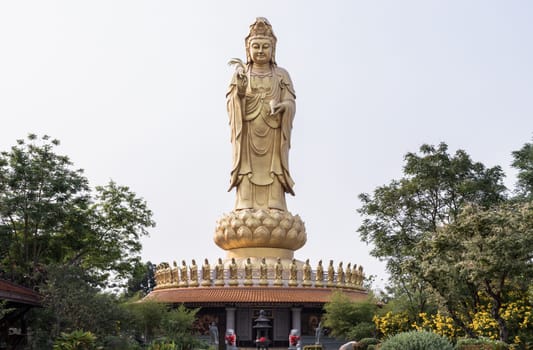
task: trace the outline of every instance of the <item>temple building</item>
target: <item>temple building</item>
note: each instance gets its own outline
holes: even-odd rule
[[[305,225],[300,216],[288,212],[284,194],[294,195],[294,182],[290,175],[288,159],[295,108],[296,93],[288,72],[276,64],[275,56],[277,39],[268,20],[260,17],[252,24],[245,40],[246,62],[234,58],[229,63],[236,68],[227,92],[227,110],[230,123],[233,160],[230,178],[230,190],[236,189],[236,202],[233,211],[222,216],[215,225],[214,242],[226,252],[226,257],[209,261],[206,257],[199,266],[195,260],[159,264],[156,271],[156,286],[146,299],[200,308],[197,325],[200,333],[207,334],[213,321],[220,331],[220,345],[227,329],[234,330],[237,336],[237,346],[254,346],[259,334],[253,323],[260,315],[267,318],[270,327],[263,330],[270,345],[287,347],[290,330],[296,330],[304,337],[314,336],[321,320],[324,305],[336,291],[342,293],[354,301],[365,300],[368,292],[363,288],[364,275],[362,266],[352,263],[335,262],[331,260],[314,262],[294,258],[295,251],[304,246],[307,240]]]

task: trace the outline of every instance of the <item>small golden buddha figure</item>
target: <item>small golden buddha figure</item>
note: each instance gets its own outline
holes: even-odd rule
[[[262,286],[267,286],[268,284],[268,266],[267,266],[265,258],[263,257],[261,261],[260,268],[260,276],[259,285]]]
[[[236,258],[232,258],[229,267],[229,285],[232,286],[236,286],[238,285],[237,266],[235,259]]]
[[[346,287],[352,288],[350,287],[354,286],[352,284],[352,278],[351,263],[348,263],[347,267],[346,265],[345,276],[345,283]]]
[[[178,287],[179,285],[179,269],[177,265],[176,261],[173,261],[173,266],[171,272],[171,286],[174,287]]]
[[[250,257],[249,259],[248,257],[245,264],[245,273],[244,284],[245,286],[249,286],[253,285],[253,268]]]
[[[290,270],[289,286],[294,287],[298,285],[297,274],[298,270],[296,262],[297,261],[293,258],[291,263],[290,265],[289,272]]]
[[[210,286],[211,284],[211,268],[207,258],[206,258],[202,267],[202,280],[201,285],[205,287]]]
[[[363,285],[364,277],[363,268],[360,264],[358,268],[357,281],[357,285],[358,287],[362,287]]]
[[[330,260],[328,268],[327,284],[326,285],[327,287],[332,288],[335,286],[335,282],[334,281],[335,277],[335,273],[333,264],[333,260]]]
[[[185,260],[182,260],[182,264],[180,270],[180,278],[179,287],[188,287],[188,273],[186,264]]]
[[[351,282],[354,287],[357,286],[357,274],[358,276],[357,264],[354,264],[352,270]]]
[[[281,262],[281,260],[278,256],[275,266],[275,276],[274,285],[277,286],[282,286],[283,284],[283,266]]]
[[[221,258],[219,258],[218,261],[217,265],[215,267],[215,286],[224,286],[225,283],[224,278],[224,266]]]
[[[320,260],[317,266],[315,280],[315,287],[323,287],[324,285],[324,272],[322,262],[322,260]]]
[[[311,286],[312,285],[311,278],[311,267],[309,263],[309,259],[306,259],[303,269],[303,279],[302,286],[307,287]]]
[[[345,278],[343,266],[343,262],[340,262],[337,269],[337,287],[344,287],[345,283]]]
[[[196,263],[195,259],[192,259],[192,263],[190,267],[189,266],[190,276],[189,286],[192,287],[196,287],[199,285],[198,280],[198,267],[196,264]]]

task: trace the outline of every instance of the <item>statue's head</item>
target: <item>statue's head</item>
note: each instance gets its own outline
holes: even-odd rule
[[[248,35],[245,39],[247,63],[252,63],[252,45],[257,44],[263,44],[268,41],[270,42],[270,49],[271,47],[270,56],[270,64],[276,65],[275,56],[276,47],[277,39],[273,32],[272,27],[267,19],[263,17],[258,17],[254,23],[250,27],[250,31]]]

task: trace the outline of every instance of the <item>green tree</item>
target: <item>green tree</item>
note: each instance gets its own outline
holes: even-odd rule
[[[406,295],[411,304],[411,318],[427,310],[431,297],[427,292],[428,285],[420,268],[416,247],[421,242],[434,236],[439,228],[454,222],[465,204],[472,203],[485,207],[504,200],[505,187],[502,182],[504,176],[500,167],[487,168],[481,163],[473,162],[466,152],[459,150],[453,155],[448,154],[448,147],[444,142],[437,146],[425,145],[420,146],[420,155],[415,153],[407,153],[405,157],[404,176],[399,180],[394,180],[388,185],[378,187],[372,195],[364,193],[359,195],[362,205],[358,211],[364,219],[358,230],[363,241],[373,245],[372,255],[386,261],[394,291]]]
[[[373,317],[377,310],[376,302],[371,298],[365,301],[359,302],[353,302],[345,295],[341,293],[335,293],[332,297],[330,302],[326,303],[324,307],[325,312],[323,325],[331,329],[332,335],[338,338],[349,339],[355,339],[359,340],[363,338],[374,337],[376,333],[373,321]]]
[[[54,266],[49,269],[46,283],[41,285],[42,307],[33,309],[29,317],[33,331],[34,348],[45,349],[50,347],[49,340],[57,337],[62,333],[67,333],[82,329],[90,332],[100,339],[104,339],[106,335],[118,335],[121,331],[121,325],[126,322],[127,316],[120,307],[116,295],[101,292],[99,288],[94,286],[92,277],[79,267],[73,266]]]
[[[151,292],[155,286],[155,271],[156,265],[149,261],[145,263],[136,262],[133,269],[131,277],[128,280],[126,285],[125,296],[127,298],[132,298],[135,294],[140,293],[141,296],[144,296]]]
[[[147,228],[154,226],[152,214],[142,199],[137,197],[128,187],[118,185],[113,182],[91,190],[82,170],[73,170],[70,158],[54,153],[60,142],[45,136],[39,139],[34,135],[29,135],[27,140],[20,140],[8,151],[0,153],[0,267],[0,271],[11,280],[33,287],[45,281],[47,269],[53,265],[78,266],[89,272],[101,282],[109,282],[111,277],[122,279],[129,277],[141,251],[140,237],[148,234]]]
[[[193,325],[196,319],[196,315],[199,309],[188,309],[182,305],[174,309],[165,304],[149,300],[141,300],[134,298],[123,305],[128,314],[129,323],[128,327],[134,330],[135,337],[146,344],[166,344],[173,343],[178,349],[190,349],[200,344],[193,332]]]
[[[128,323],[127,327],[131,329],[135,338],[146,344],[151,342],[155,337],[161,335],[161,323],[168,310],[168,305],[148,300],[141,301],[139,298],[134,298],[123,304],[123,307],[126,311],[128,315]]]
[[[533,199],[533,143],[526,143],[521,149],[516,151],[512,152],[514,159],[512,164],[519,172],[517,176],[518,179],[516,187],[518,194],[525,197],[529,199]]]
[[[373,197],[365,194],[360,195],[364,206],[358,211],[366,217],[359,231],[364,241],[375,244],[374,255],[387,261],[395,286],[421,286],[420,291],[436,302],[440,312],[450,317],[458,328],[471,337],[486,336],[478,325],[480,313],[489,310],[491,317],[497,324],[500,339],[506,341],[520,333],[515,319],[510,319],[510,305],[523,305],[532,277],[533,235],[529,182],[531,145],[527,144],[519,151],[513,153],[515,159],[514,166],[519,168],[518,197],[507,199],[505,188],[502,184],[503,175],[499,167],[486,169],[481,163],[473,163],[464,151],[459,151],[453,156],[448,155],[445,143],[437,148],[425,145],[420,148],[422,156],[410,153],[406,157],[405,176],[400,180],[376,189]],[[415,295],[412,288],[405,288],[407,294]],[[527,321],[522,319],[520,327],[525,327]]]
[[[193,325],[196,319],[196,315],[199,309],[188,309],[181,304],[178,308],[170,310],[165,316],[162,321],[162,329],[166,339],[174,342],[177,346],[177,348],[184,349],[193,349],[201,344],[197,338],[193,333]]]
[[[522,295],[526,294],[533,277],[533,202],[511,202],[488,208],[482,208],[473,205],[465,207],[455,222],[443,227],[431,240],[421,243],[417,248],[420,253],[422,270],[426,279],[447,305],[449,310],[453,310],[452,318],[456,317],[471,322],[471,317],[484,302],[481,298],[487,300],[491,315],[498,325],[500,340],[507,342],[510,338],[509,324],[502,312],[505,305],[510,303],[518,292]],[[469,334],[476,336],[483,334],[476,334],[473,329],[469,329]],[[477,295],[468,294],[475,290]],[[473,299],[477,302],[471,304]]]

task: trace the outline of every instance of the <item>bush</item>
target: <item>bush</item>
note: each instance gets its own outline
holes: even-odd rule
[[[489,339],[484,338],[476,339],[469,338],[465,339],[460,339],[457,343],[455,349],[460,350],[506,350],[510,348],[506,343]]]
[[[148,350],[178,350],[180,347],[174,342],[173,341],[169,342],[161,341],[163,342],[155,342],[151,344],[148,348]]]
[[[351,328],[347,333],[346,339],[358,339],[369,338],[375,336],[376,332],[376,328],[373,322],[361,322]]]
[[[453,350],[454,348],[452,344],[445,338],[432,332],[422,331],[413,331],[409,332],[399,333],[384,341],[381,346],[380,350]]]
[[[85,350],[102,349],[96,347],[95,343],[96,339],[96,336],[90,332],[85,332],[81,330],[77,330],[70,333],[61,333],[60,337],[55,341],[53,346],[53,350]]]
[[[138,342],[128,337],[118,336],[107,336],[104,340],[104,349],[109,350],[137,350],[142,349]]]
[[[354,348],[354,350],[368,350],[376,347],[373,347],[375,346],[370,347],[370,345],[375,345],[379,344],[379,340],[375,338],[364,338],[357,342],[357,343]]]
[[[377,308],[376,303],[371,299],[360,302],[354,302],[345,295],[339,292],[335,292],[332,296],[330,301],[324,305],[325,314],[324,317],[324,326],[332,330],[331,335],[338,338],[347,339],[359,339],[374,336],[375,328],[373,321],[373,317]]]

